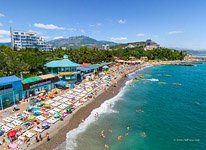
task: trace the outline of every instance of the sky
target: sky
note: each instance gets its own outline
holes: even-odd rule
[[[72,36],[77,36],[82,35],[89,36],[98,40],[104,40],[113,41],[119,43],[123,43],[140,41],[144,41],[147,39],[151,39],[164,47],[174,47],[195,49],[197,50],[206,49],[206,0],[0,0],[0,42],[10,42],[9,33],[10,26],[13,29],[25,31],[31,31],[36,32],[47,40],[51,40],[61,38],[66,38]]]

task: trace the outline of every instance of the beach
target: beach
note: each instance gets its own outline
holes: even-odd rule
[[[93,109],[97,108],[105,101],[113,97],[118,94],[118,93],[124,85],[127,79],[126,77],[122,77],[118,82],[116,86],[117,87],[111,87],[106,91],[100,95],[92,101],[89,102],[82,107],[77,110],[74,111],[72,115],[64,120],[64,122],[58,122],[61,124],[57,124],[50,129],[48,130],[56,129],[50,135],[52,136],[50,141],[49,142],[45,142],[39,143],[31,147],[30,149],[39,150],[50,150],[55,148],[60,144],[66,140],[66,134],[71,130],[78,127],[78,126],[82,121],[82,119],[86,119],[90,114]]]
[[[15,118],[22,114],[27,117],[31,117],[32,113],[24,110],[28,103],[23,103],[19,105],[20,109],[18,113],[12,113],[8,116],[9,115],[3,116],[3,121],[10,121],[4,119],[11,119],[17,121],[23,125],[15,128],[20,129],[17,132],[15,143],[18,143],[19,149],[53,149],[66,140],[66,135],[69,131],[78,127],[80,123],[84,122],[85,119],[91,114],[92,110],[99,107],[103,102],[113,97],[119,93],[127,80],[127,75],[139,69],[141,69],[148,65],[143,64],[142,65],[116,66],[110,68],[109,73],[104,74],[101,78],[97,78],[90,81],[85,81],[73,89],[69,89],[65,91],[60,90],[58,95],[52,99],[47,99],[44,103],[46,105],[50,105],[51,108],[47,109],[46,111],[44,107],[39,107],[39,112],[44,113],[52,114],[45,118],[41,115],[37,117],[32,117],[32,120],[29,121],[32,126],[29,130],[24,127],[21,120],[16,120]],[[65,112],[65,108],[69,104],[73,104],[74,110],[69,114]],[[54,110],[59,111],[62,117],[66,113],[66,117],[56,118],[55,120],[54,114]],[[50,123],[50,128],[45,130],[42,124],[46,121]],[[13,122],[9,122],[4,125],[8,125],[13,127]],[[43,140],[37,140],[37,136],[40,134]],[[4,144],[0,147],[5,148],[6,144]],[[13,110],[8,109],[9,113]],[[76,98],[72,100],[71,96]],[[48,135],[50,140],[48,141],[47,139]],[[49,102],[52,102],[51,106]],[[81,93],[84,91],[86,93]],[[38,108],[37,106],[35,107],[33,108]],[[34,122],[39,122],[37,124]],[[65,106],[63,109],[62,106]]]

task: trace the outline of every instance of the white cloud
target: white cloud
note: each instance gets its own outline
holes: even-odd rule
[[[11,39],[9,38],[0,38],[0,43],[4,43],[11,42]]]
[[[58,36],[53,38],[54,40],[59,39],[65,38],[62,36]]]
[[[90,24],[89,27],[101,27],[103,25],[100,23],[96,23],[98,24]]]
[[[3,25],[0,21],[0,26],[4,26]]]
[[[146,35],[146,33],[139,33],[135,36],[140,37],[145,37]]]
[[[44,39],[49,39],[51,37],[49,36],[40,36]]]
[[[37,34],[40,35],[42,34],[42,32],[33,30],[28,30],[28,32],[32,32]]]
[[[9,36],[10,35],[10,31],[6,30],[0,30],[0,35],[8,35]]]
[[[63,29],[65,28],[61,27],[51,24],[47,24],[35,23],[34,26],[38,28],[46,29],[53,30],[65,30]]]
[[[121,24],[125,24],[126,22],[126,20],[122,19],[118,20],[118,23]]]
[[[85,33],[85,30],[83,29],[79,29],[80,32]]]
[[[9,21],[7,22],[11,24],[15,22],[13,20],[9,20]]]
[[[169,35],[180,34],[185,33],[182,31],[172,31],[168,32]]]
[[[0,17],[5,17],[5,15],[1,13],[0,12]]]
[[[11,40],[9,36],[10,36],[10,31],[4,30],[0,30],[0,43],[9,42],[11,42]]]
[[[70,32],[74,32],[78,30],[74,28],[68,28],[67,30]]]
[[[112,41],[124,41],[128,39],[127,37],[113,37],[109,39]]]

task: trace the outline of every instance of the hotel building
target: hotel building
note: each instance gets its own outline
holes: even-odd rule
[[[37,33],[31,32],[15,31],[14,32],[11,28],[10,33],[11,31],[11,39],[12,47],[17,50],[31,48],[37,48],[43,51],[50,51],[52,50],[52,46],[46,43],[46,41],[41,37],[36,34]]]

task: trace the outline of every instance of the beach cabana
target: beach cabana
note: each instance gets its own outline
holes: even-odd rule
[[[13,105],[22,99],[23,91],[22,82],[21,84],[21,79],[15,76],[9,76],[5,77],[0,77],[0,109],[3,109],[9,107]]]
[[[78,72],[77,71],[77,67],[81,65],[76,63],[75,63],[70,60],[69,60],[67,55],[64,55],[63,59],[61,60],[54,60],[49,62],[44,65],[46,67],[47,67],[50,73],[55,73],[60,75],[61,79],[68,81],[77,81],[77,76]]]

